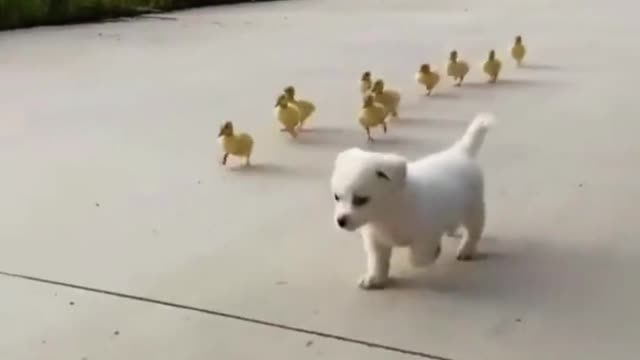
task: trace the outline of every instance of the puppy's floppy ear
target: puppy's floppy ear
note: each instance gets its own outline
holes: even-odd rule
[[[362,156],[363,151],[361,149],[357,148],[354,147],[343,151],[338,154],[335,160],[334,165],[336,167],[343,163],[353,162],[357,158],[363,157]]]
[[[404,157],[393,154],[383,154],[379,159],[376,168],[376,176],[401,188],[405,183],[407,171],[407,161]]]

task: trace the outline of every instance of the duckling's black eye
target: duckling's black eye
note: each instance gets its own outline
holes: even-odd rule
[[[334,197],[335,201],[340,201],[340,196],[338,194],[334,194]]]
[[[354,195],[352,202],[353,206],[358,207],[360,207],[365,205],[369,202],[370,198],[369,197],[361,196]]]

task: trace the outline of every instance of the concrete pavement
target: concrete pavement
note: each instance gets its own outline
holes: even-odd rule
[[[0,271],[144,298],[134,299],[14,278],[0,277],[1,359],[79,359],[152,358],[156,359],[255,358],[395,359],[433,356],[451,359],[635,358],[632,352],[640,326],[636,308],[639,298],[640,245],[635,241],[638,192],[638,103],[634,88],[640,51],[633,43],[638,5],[621,0],[486,2],[319,0],[240,5],[200,9],[133,21],[0,33],[0,200]],[[411,270],[402,251],[394,259],[395,286],[383,292],[362,292],[354,286],[365,265],[359,239],[334,229],[328,179],[335,153],[349,146],[367,146],[365,134],[356,124],[359,73],[367,69],[403,93],[402,120],[370,148],[414,157],[443,148],[459,137],[477,111],[493,110],[499,119],[479,157],[487,172],[488,227],[481,248],[484,260],[462,264],[453,260],[454,243],[448,243],[440,261],[428,271]],[[319,108],[307,132],[294,142],[278,131],[271,112],[278,91],[288,84],[295,84],[301,97],[313,99]],[[454,89],[445,81],[432,99],[424,97],[412,78],[420,63],[430,60],[441,68],[453,46],[474,66],[466,87]],[[215,134],[225,119],[255,136],[255,167],[247,171],[221,168]],[[478,66],[492,47],[505,62],[504,80],[490,88]],[[527,68],[515,69],[507,54],[512,38],[521,33],[530,51]],[[224,318],[192,308],[232,314],[273,325]],[[343,338],[314,337],[295,328]],[[70,306],[66,298],[74,298],[88,307]],[[145,298],[183,306],[161,306]],[[370,347],[350,341],[361,340],[379,347]],[[404,354],[383,346],[413,352]]]

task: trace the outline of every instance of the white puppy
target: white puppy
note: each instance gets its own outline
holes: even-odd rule
[[[341,152],[336,158],[331,184],[335,199],[335,219],[340,228],[350,231],[360,230],[367,256],[367,272],[359,281],[360,286],[367,289],[384,287],[388,279],[390,258],[393,246],[409,246],[411,263],[416,266],[425,266],[434,262],[440,254],[443,233],[453,234],[460,225],[466,228],[466,238],[462,241],[457,254],[458,260],[469,260],[473,257],[485,223],[484,191],[482,170],[474,159],[482,144],[493,117],[488,114],[480,114],[472,122],[461,139],[448,149],[411,162],[398,155],[369,152],[354,148]]]

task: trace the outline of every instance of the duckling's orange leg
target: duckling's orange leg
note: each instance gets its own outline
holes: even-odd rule
[[[247,155],[245,163],[245,166],[249,166],[251,165],[250,158],[251,155]]]
[[[386,123],[383,122],[382,127],[383,125],[383,132],[386,133],[387,133],[387,127]]]
[[[297,133],[295,129],[296,128],[289,128],[285,130],[294,138],[296,138],[297,137]]]
[[[427,89],[427,96],[431,96],[432,92],[432,89]]]
[[[221,163],[222,165],[226,165],[228,159],[229,153],[224,153]]]
[[[369,127],[365,127],[366,132],[367,134],[368,142],[374,141],[375,140],[371,137],[370,133],[370,129]]]

